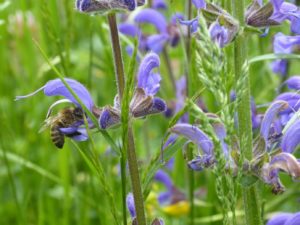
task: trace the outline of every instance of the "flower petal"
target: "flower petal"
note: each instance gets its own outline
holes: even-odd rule
[[[265,139],[266,143],[267,143],[271,127],[272,124],[277,115],[281,110],[285,109],[288,105],[289,104],[285,101],[275,101],[268,109],[266,112],[264,117],[262,121],[261,128],[260,132],[262,137]]]
[[[140,36],[141,32],[138,27],[133,24],[127,23],[121,23],[120,25],[119,23],[118,29],[122,34],[134,37],[136,36]]]
[[[157,9],[167,9],[167,3],[166,5],[165,0],[153,0],[152,3],[152,8]]]
[[[279,214],[278,214],[274,216],[268,221],[266,225],[284,225],[287,220],[294,214],[290,213],[281,213]]]
[[[288,87],[290,89],[300,90],[300,76],[294,76],[290,77],[287,81],[286,79],[285,83]]]
[[[151,95],[155,94],[159,90],[156,88],[160,81],[160,76],[157,75],[152,73],[152,70],[160,66],[160,60],[158,55],[154,53],[148,53],[143,59],[140,65],[138,73],[138,82],[137,86],[140,88],[144,89],[146,91],[151,91],[145,94]],[[154,92],[152,91],[155,90]]]
[[[48,96],[63,96],[71,101],[80,108],[80,105],[74,97],[60,79],[56,79],[48,82],[47,83],[44,87],[44,94]],[[94,104],[91,96],[87,89],[80,83],[77,81],[72,79],[66,78],[65,80],[73,90],[83,103],[89,110],[92,110]]]
[[[160,182],[165,185],[166,188],[170,191],[172,190],[173,184],[173,183],[170,177],[167,173],[162,170],[158,170],[155,175],[154,178],[156,181]]]
[[[206,7],[206,3],[205,0],[192,0],[192,2],[195,6],[197,9],[204,8]]]
[[[185,137],[190,140],[197,145],[198,145],[198,147],[202,149],[202,150],[205,154],[212,155],[213,153],[213,143],[209,137],[201,130],[195,126],[189,124],[179,123],[181,124],[177,124],[170,129],[171,132],[176,134],[181,135]]]
[[[119,124],[120,124],[120,120],[121,120],[120,116],[120,112],[118,109],[108,106],[106,107],[105,107],[100,116],[98,121],[101,129],[105,129],[113,127]]]
[[[296,213],[288,219],[284,225],[296,225],[300,224],[300,212],[299,212],[297,213]]]
[[[132,218],[135,218],[136,216],[136,212],[135,207],[133,194],[131,193],[129,193],[126,198],[127,207],[129,211]]]
[[[158,54],[161,53],[166,43],[169,38],[170,37],[166,34],[154,34],[156,35],[152,35],[147,38],[147,45],[149,49]]]
[[[298,120],[292,124],[286,131],[286,132],[283,136],[281,144],[282,151],[285,152],[291,153],[294,152],[295,148],[300,144],[300,120]]]
[[[167,33],[167,22],[165,18],[162,14],[157,11],[153,9],[151,9],[147,8],[149,9],[144,9],[139,12],[138,13],[134,18],[135,22],[140,23],[149,23],[155,26],[157,30],[161,33]]]

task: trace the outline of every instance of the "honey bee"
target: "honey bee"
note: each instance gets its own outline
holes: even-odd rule
[[[71,126],[75,123],[83,120],[83,116],[84,114],[82,109],[77,107],[75,108],[65,108],[60,111],[59,111],[57,115],[48,117],[45,121],[45,125],[44,126],[41,130],[43,130],[48,127],[50,127],[50,133],[51,139],[54,144],[56,147],[61,149],[63,147],[65,139],[65,136],[70,137],[77,135],[81,134],[80,133],[76,131],[76,132],[69,134],[65,134],[61,132],[60,128],[66,128]]]

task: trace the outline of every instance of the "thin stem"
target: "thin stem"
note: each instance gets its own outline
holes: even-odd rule
[[[163,55],[166,65],[168,72],[169,78],[172,84],[174,90],[176,90],[176,83],[174,75],[171,64],[170,60],[166,47],[163,50]]]
[[[119,40],[118,27],[117,29],[116,17],[114,13],[112,13],[108,15],[108,19],[110,30],[113,52],[114,60],[115,72],[117,84],[119,98],[120,102],[121,102],[123,95],[125,81],[124,76],[124,69],[123,65],[122,54]]]
[[[246,73],[244,79],[244,83],[243,92],[236,92],[243,96],[237,96],[240,101],[237,109],[238,113],[238,131],[239,139],[241,147],[241,152],[249,162],[252,158],[252,123],[251,118],[250,95],[250,86],[249,73]],[[256,185],[254,185],[249,188],[245,187],[242,188],[244,203],[245,217],[247,225],[262,225],[261,210],[260,204],[258,200],[257,189]],[[247,56],[247,52],[245,38],[242,34],[235,41],[234,49],[234,53],[235,61],[234,66],[236,81],[238,81],[241,77],[243,69],[242,68]],[[241,26],[245,25],[244,24],[244,9],[245,7],[244,0],[232,0],[232,7],[234,16],[239,20]]]
[[[129,122],[128,133],[128,149],[127,154],[129,169],[131,180],[135,206],[136,212],[137,221],[139,225],[146,225],[146,221],[144,209],[144,202],[143,198],[141,185],[139,172],[138,167],[134,140],[133,131],[130,123]]]
[[[123,139],[122,159],[126,158],[126,148],[127,150],[127,156],[132,187],[132,191],[133,193],[136,212],[137,223],[140,225],[146,225],[146,219],[144,209],[144,204],[141,185],[135,148],[134,139],[132,128],[130,120],[126,124],[122,124],[123,126],[127,126],[127,129],[124,129],[128,138],[126,144]],[[123,104],[122,100],[125,86],[124,70],[122,57],[117,26],[115,14],[109,14],[108,17],[109,25],[111,33],[112,47],[113,45],[114,60],[116,73],[116,77],[120,103],[122,103],[122,111],[123,111]],[[120,112],[122,115],[126,112]],[[120,162],[124,163],[123,161]],[[123,202],[124,198],[123,196]],[[124,201],[123,205],[124,206]]]
[[[126,158],[122,151],[122,154],[120,158],[121,171],[121,175],[122,191],[122,206],[123,220],[123,224],[126,225],[127,225],[127,218],[126,201]]]

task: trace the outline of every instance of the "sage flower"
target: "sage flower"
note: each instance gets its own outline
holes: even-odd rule
[[[291,154],[284,152],[283,152],[274,156],[270,162],[265,164],[264,165],[262,169],[262,176],[265,182],[268,184],[272,185],[272,189],[273,193],[277,194],[283,192],[284,190],[284,186],[282,185],[278,175],[279,171],[283,171],[290,175],[292,178],[296,179],[300,178],[300,164],[298,160]]]
[[[283,0],[271,0],[271,1],[273,5],[273,11],[274,9],[272,16],[269,18],[279,23],[283,22],[285,20],[289,20],[291,23],[291,30],[293,33],[300,34],[300,9],[295,5],[291,3],[286,2]]]
[[[183,136],[189,140],[190,141],[197,145],[198,148],[201,149],[203,154],[198,154],[195,159],[191,160],[188,164],[189,167],[193,170],[200,171],[204,168],[206,168],[212,166],[215,161],[214,153],[213,150],[214,146],[212,140],[201,130],[195,126],[188,124],[183,123],[179,123],[170,128],[170,132]]]
[[[274,37],[273,46],[273,50],[275,54],[290,54],[292,53],[295,46],[300,45],[300,35],[294,36],[288,36],[281,33],[277,33]],[[280,74],[284,76],[287,74],[287,60],[285,59],[278,59],[273,62],[271,66],[274,73],[276,73]]]
[[[153,69],[160,67],[160,60],[158,55],[154,53],[148,53],[143,59],[139,67],[137,78],[137,83],[134,94],[131,100],[130,105],[130,113],[132,117],[137,118],[141,118],[152,114],[163,113],[166,109],[166,105],[165,101],[160,98],[154,96],[159,91],[161,78],[159,73],[154,73]],[[114,107],[108,106],[105,107],[99,119],[99,124],[102,129],[106,129],[119,124],[120,122],[120,106],[118,96],[116,96],[115,101]]]
[[[57,105],[62,103],[67,102],[74,104],[75,106],[83,111],[80,104],[77,100],[60,79],[55,79],[49,81],[43,86],[37,90],[30,94],[23,96],[17,96],[15,100],[23,99],[34,95],[41,91],[43,91],[46,96],[62,96],[66,99],[59,100],[55,102],[50,107],[47,114],[47,119],[51,113],[53,108]],[[85,106],[88,110],[96,114],[101,110],[96,107],[89,92],[82,84],[75,80],[66,77],[65,81],[70,87]],[[59,129],[62,134],[73,139],[77,141],[82,141],[87,140],[87,135],[85,129],[86,128],[82,128],[83,123],[84,125],[83,119],[74,123],[67,127],[60,127]]]
[[[75,6],[78,11],[84,13],[106,13],[112,10],[127,10],[131,11],[135,9],[137,5],[135,0],[76,0],[75,2]],[[142,4],[137,4],[140,5]]]
[[[299,8],[295,5],[291,3],[286,2],[283,0],[271,0],[266,4],[262,6],[262,1],[254,0],[247,10],[245,14],[245,19],[247,24],[251,26],[258,27],[267,27],[281,24],[285,20],[289,20],[291,23],[291,30],[293,33],[300,34],[300,12]]]

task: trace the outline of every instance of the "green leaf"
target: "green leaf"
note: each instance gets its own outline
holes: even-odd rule
[[[262,61],[270,60],[283,59],[300,59],[300,55],[298,54],[264,54],[266,55],[262,55],[254,57],[248,60],[249,65],[250,64]]]

